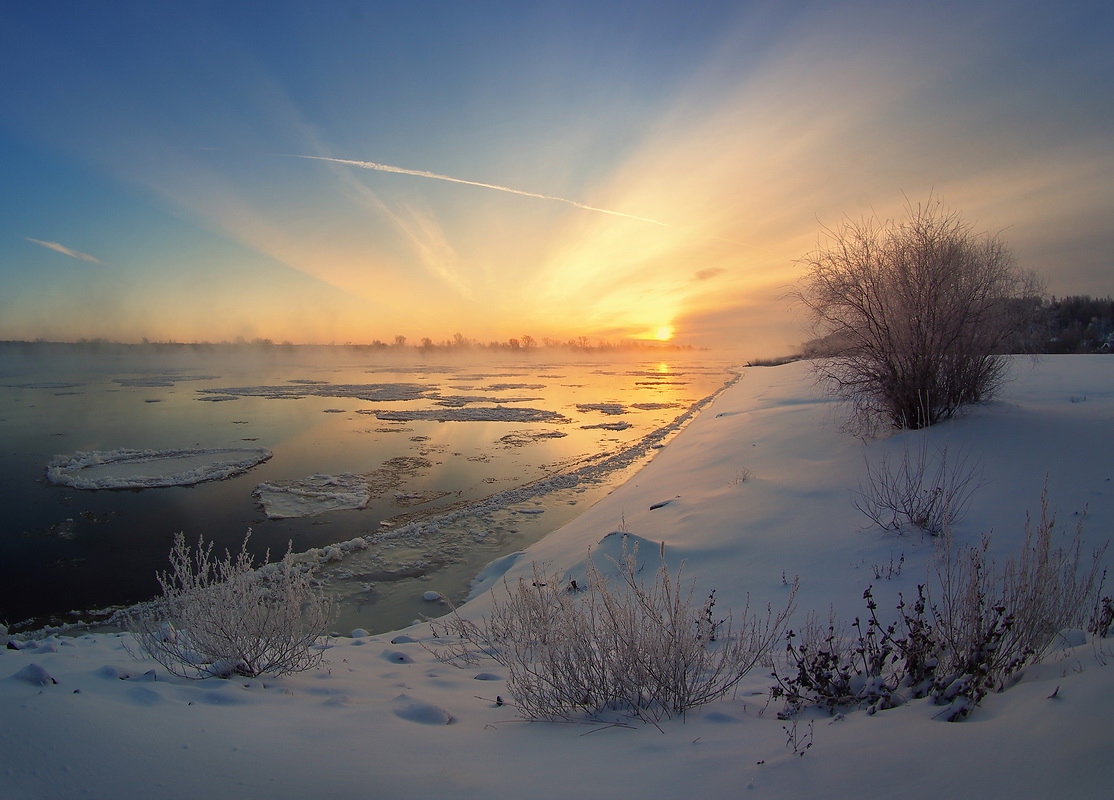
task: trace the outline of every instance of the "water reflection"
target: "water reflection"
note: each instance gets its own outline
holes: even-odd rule
[[[290,540],[296,553],[400,527],[415,514],[438,514],[550,476],[633,444],[724,384],[730,365],[705,358],[688,358],[680,368],[659,361],[580,358],[558,360],[444,361],[336,348],[101,348],[0,345],[0,500],[6,510],[0,543],[0,621],[66,621],[79,611],[141,600],[156,593],[155,571],[164,568],[174,532],[215,541],[218,550],[238,548],[249,526],[253,554],[284,553]],[[336,593],[348,599],[342,624],[375,629],[394,626],[422,612],[421,595],[431,587],[457,597],[482,564],[561,525],[607,488],[582,485],[532,499],[543,514],[522,514],[520,508],[493,510],[447,526],[443,535],[376,546],[378,564],[340,564],[332,576]],[[220,482],[138,492],[84,491],[49,485],[41,477],[50,458],[82,450],[213,448],[268,447],[274,457],[244,475]],[[364,509],[335,511],[304,518],[268,519],[251,492],[262,482],[295,481],[317,474],[376,476],[392,458],[417,457],[428,463],[374,494]],[[459,408],[529,406],[558,414],[562,420],[439,422],[427,419],[379,420],[376,410],[435,410],[438,399],[448,399]],[[349,388],[371,385],[390,387],[375,395]],[[281,386],[283,391],[228,391]],[[600,424],[620,421],[630,426],[620,430]],[[419,576],[413,563],[425,562]]]

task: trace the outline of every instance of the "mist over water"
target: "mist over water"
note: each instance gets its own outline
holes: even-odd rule
[[[622,469],[585,470],[635,445],[723,386],[735,364],[704,353],[584,353],[545,351],[495,357],[473,351],[456,354],[335,347],[137,346],[35,344],[0,344],[0,504],[0,622],[34,626],[97,618],[89,611],[138,602],[158,594],[156,572],[164,569],[174,533],[215,542],[217,551],[237,550],[250,527],[252,554],[279,558],[291,543],[295,553],[405,528],[416,518],[454,516],[406,536],[377,542],[357,556],[329,564],[322,574],[341,608],[337,628],[389,629],[438,610],[420,598],[429,590],[459,601],[475,573],[488,561],[519,549],[571,519],[646,461],[646,447]],[[46,482],[44,469],[54,456],[94,450],[222,448],[268,448],[274,456],[241,476],[189,486],[135,490],[81,490]],[[254,491],[259,484],[297,485],[313,476],[355,475],[372,489],[367,507],[292,518],[269,518]],[[471,514],[460,509],[543,479],[578,471],[582,479],[486,506]]]

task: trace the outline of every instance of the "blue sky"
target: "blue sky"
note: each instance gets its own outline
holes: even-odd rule
[[[235,3],[44,2],[0,5],[0,338],[115,339],[350,341],[429,337],[665,337],[700,345],[730,342],[757,354],[788,349],[804,335],[784,297],[822,226],[871,212],[887,217],[932,194],[1012,245],[1021,266],[1044,275],[1050,293],[1114,294],[1114,88],[1114,14],[1107,3],[693,3]]]

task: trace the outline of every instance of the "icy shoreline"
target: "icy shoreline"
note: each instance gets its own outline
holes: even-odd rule
[[[647,456],[651,450],[662,448],[664,440],[681,430],[705,408],[742,378],[742,371],[738,371],[716,391],[693,404],[671,422],[654,430],[636,442],[616,452],[590,457],[576,467],[490,496],[432,516],[425,516],[396,528],[368,534],[325,547],[307,550],[298,555],[299,560],[320,566],[366,550],[374,545],[392,541],[403,541],[416,546],[442,528],[467,518],[478,517],[511,507],[556,491],[573,487],[585,482],[595,483]]]

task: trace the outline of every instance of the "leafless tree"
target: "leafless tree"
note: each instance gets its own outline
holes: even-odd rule
[[[990,399],[1005,377],[1007,362],[1002,356],[1025,327],[1033,304],[1025,301],[1040,292],[1036,278],[1019,270],[1008,246],[996,235],[975,232],[959,213],[947,210],[937,199],[908,208],[905,221],[881,220],[875,217],[846,221],[837,229],[824,228],[817,250],[801,259],[806,271],[794,297],[808,310],[817,336],[813,349],[819,379],[852,408],[852,419],[867,430],[882,419],[899,428],[923,428],[953,416],[962,406]]]

